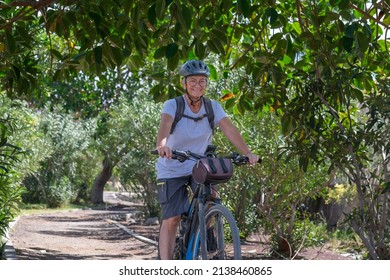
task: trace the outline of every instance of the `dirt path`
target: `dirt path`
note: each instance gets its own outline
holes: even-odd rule
[[[124,222],[127,214],[136,212],[140,206],[136,204],[127,203],[127,205],[115,206],[114,199],[110,197],[111,206],[104,210],[81,210],[56,212],[48,214],[41,214],[21,216],[11,231],[10,236],[18,259],[92,259],[96,260],[101,259],[155,259],[157,255],[157,247],[139,240],[122,229],[117,225],[119,221]],[[158,226],[147,226],[148,231],[157,236]]]
[[[67,259],[75,260],[124,259],[132,259],[147,260],[156,259],[157,255],[158,225],[147,225],[143,219],[137,218],[141,205],[120,200],[113,193],[105,193],[105,200],[110,206],[103,210],[91,210],[93,209],[56,212],[48,214],[40,214],[21,216],[10,232],[10,237],[16,253],[17,259],[26,260],[56,260]],[[258,237],[254,236],[254,242],[246,242],[242,247],[244,259],[262,259],[267,258],[268,247],[260,244]],[[298,258],[313,259],[352,259],[350,257],[326,250],[311,249],[304,251]]]

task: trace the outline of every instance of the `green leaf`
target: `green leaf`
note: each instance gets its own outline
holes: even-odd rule
[[[292,58],[287,55],[284,55],[283,59],[283,63],[286,65],[291,63],[293,60]]]
[[[176,92],[173,86],[171,85],[169,85],[168,88],[168,96],[169,98],[173,98],[176,97]]]
[[[129,66],[131,70],[139,70],[139,69],[143,64],[143,59],[138,55],[131,55],[128,61],[128,66]]]
[[[309,157],[307,156],[301,156],[299,159],[299,165],[306,174],[307,170],[309,163]]]
[[[385,15],[385,17],[383,21],[385,24],[390,25],[390,13],[387,13],[389,14]]]
[[[193,21],[193,17],[192,12],[187,6],[188,5],[184,5],[182,8],[182,12],[186,25],[184,26],[186,30],[189,30]]]
[[[86,52],[85,51],[81,51],[83,52],[80,52],[77,54],[73,56],[74,61],[75,60],[78,60],[85,57],[86,56]]]
[[[153,99],[157,102],[161,102],[165,100],[166,100],[166,95],[164,91],[164,87],[160,84],[159,84],[155,86],[150,90],[150,92],[153,96]]]
[[[157,0],[156,3],[155,8],[157,16],[160,19],[162,19],[164,15],[166,6],[166,0]]]
[[[237,110],[239,114],[240,115],[244,115],[245,111],[245,106],[244,108],[243,103],[239,102],[238,102],[235,107]]]
[[[207,43],[207,45],[210,50],[211,51],[218,54],[219,53],[218,49],[212,40],[208,40]]]
[[[102,60],[102,47],[100,46],[98,46],[94,48],[94,51],[95,61],[97,64],[101,64]]]
[[[277,42],[283,38],[284,34],[281,32],[277,33],[276,33],[268,40]]]
[[[253,56],[256,60],[257,61],[264,64],[268,64],[272,62],[274,57],[270,54],[267,52],[262,51],[258,51],[254,53]]]
[[[219,29],[220,28],[215,28],[210,32],[210,36],[212,39],[216,39],[220,41],[223,44],[227,44],[228,40],[225,32]]]
[[[165,46],[161,47],[155,51],[154,55],[154,59],[160,59],[164,57],[165,57],[165,56],[167,52],[167,48],[168,47]]]
[[[292,119],[290,115],[286,114],[284,114],[281,119],[282,132],[284,136],[288,136],[289,134],[293,129]]]
[[[358,48],[362,53],[366,52],[369,46],[369,38],[362,32],[357,32],[356,36]]]
[[[184,28],[187,30],[191,27],[192,19],[191,11],[184,5],[183,5],[181,9],[177,3],[175,3],[176,7],[177,5],[176,14],[177,19],[182,26]]]
[[[364,101],[364,96],[361,90],[355,88],[354,90],[353,88],[353,92],[355,96],[359,101],[359,102],[363,103]]]
[[[152,5],[148,10],[147,15],[148,19],[151,24],[155,25],[157,21],[156,6],[157,5]]]
[[[56,70],[53,76],[53,80],[56,81],[61,81],[63,78],[62,79],[63,73],[62,69],[58,69],[60,70]]]
[[[243,17],[249,17],[251,13],[250,6],[250,1],[248,0],[238,0],[237,3],[238,14],[241,14],[245,16]]]
[[[175,43],[171,43],[167,46],[166,51],[166,55],[165,53],[166,59],[167,57],[169,59],[173,57],[177,54],[178,50],[178,45]]]
[[[235,104],[236,100],[237,99],[233,98],[228,100],[227,100],[225,104],[225,107],[227,110],[233,108]]]
[[[285,75],[282,70],[278,67],[272,67],[271,74],[272,76],[272,80],[274,84],[279,85],[285,80]]]
[[[195,58],[195,60],[200,58],[201,57],[197,57],[193,51],[191,49],[188,54],[188,56],[187,60],[194,60]]]
[[[57,59],[62,60],[63,58],[62,54],[57,50],[55,49],[50,49],[50,53],[56,57]]]
[[[223,73],[223,77],[224,79],[228,79],[229,77],[229,72],[228,71],[224,71]]]
[[[349,7],[349,5],[350,1],[348,0],[342,0],[340,1],[339,1],[338,5],[340,9],[345,9]]]
[[[206,55],[206,48],[203,44],[203,43],[198,40],[197,39],[195,46],[195,52],[196,56],[200,59],[204,59]]]
[[[129,50],[132,50],[133,46],[132,39],[130,35],[131,34],[126,34],[124,38],[124,43],[125,47]]]
[[[349,38],[354,38],[355,31],[357,30],[359,26],[358,23],[355,22],[345,28],[345,36]]]
[[[330,0],[329,2],[332,7],[335,7],[339,4],[340,0]]]
[[[164,79],[165,77],[166,79],[166,73],[164,72],[160,72],[158,73],[154,73],[150,75],[151,78],[157,81],[163,81]]]
[[[272,25],[274,25],[278,19],[278,11],[277,13],[276,9],[272,8],[267,8],[265,12],[265,17],[266,15],[269,20],[269,23]]]
[[[180,36],[182,28],[182,26],[178,21],[175,25],[175,26],[173,34],[173,41],[179,41]]]
[[[294,22],[292,25],[293,29],[298,33],[296,34],[301,34],[302,32],[302,30],[299,22]]]
[[[283,56],[286,52],[288,44],[288,41],[284,39],[280,39],[277,44],[274,50],[274,55],[277,56]]]
[[[177,52],[176,55],[172,56],[173,57],[168,58],[168,69],[172,71],[176,70],[178,66],[180,58]]]
[[[350,53],[352,52],[353,44],[354,40],[351,38],[349,38],[345,36],[340,40],[342,40],[343,46],[346,51]]]
[[[232,5],[232,1],[220,1],[222,2],[220,6],[221,12],[224,13],[229,13],[229,11]]]
[[[216,68],[212,65],[209,64],[208,66],[210,70],[210,78],[213,80],[217,80],[218,78],[218,76]]]
[[[217,54],[223,55],[223,56],[225,55],[225,51],[223,46],[221,42],[217,39],[213,39],[215,40],[209,40],[208,39],[207,44],[211,51]]]
[[[5,34],[5,42],[9,53],[12,54],[16,51],[15,50],[16,46],[15,41],[10,31],[7,30]]]
[[[239,101],[240,105],[241,107],[242,105],[242,108],[246,111],[248,110],[249,111],[253,110],[253,103],[247,98],[243,96],[242,96]]]
[[[120,49],[115,47],[111,47],[111,51],[113,56],[113,60],[117,66],[120,66],[122,63],[122,54]]]

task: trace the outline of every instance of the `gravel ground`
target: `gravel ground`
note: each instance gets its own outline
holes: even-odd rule
[[[127,259],[150,260],[157,258],[158,224],[149,224],[144,220],[136,217],[143,205],[119,200],[114,193],[105,193],[105,199],[109,208],[97,210],[91,209],[53,212],[46,214],[37,214],[21,216],[14,227],[10,231],[9,235],[16,253],[17,259],[26,260],[74,260]],[[269,259],[268,253],[269,249],[264,239],[259,235],[254,235],[242,244],[243,259]],[[300,252],[296,258],[303,259],[311,259],[334,260],[353,259],[353,256],[344,255],[324,248],[312,248]]]

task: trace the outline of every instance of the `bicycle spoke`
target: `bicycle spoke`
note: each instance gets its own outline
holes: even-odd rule
[[[229,211],[222,205],[216,205],[207,211],[205,219],[207,227],[207,259],[213,260],[230,259],[241,259],[241,251],[238,231],[233,217]],[[199,241],[195,243],[194,252],[194,259],[202,259],[200,240],[200,234],[198,229],[197,240]]]

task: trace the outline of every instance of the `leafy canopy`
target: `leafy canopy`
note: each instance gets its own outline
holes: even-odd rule
[[[137,71],[148,61],[165,60],[167,65],[161,70],[152,74],[159,83],[152,91],[156,99],[164,99],[180,92],[175,71],[180,62],[192,57],[206,59],[210,53],[215,53],[223,63],[222,75],[226,78],[232,69],[242,68],[246,71],[239,84],[239,95],[234,102],[239,103],[241,111],[271,104],[280,106],[284,104],[287,97],[287,90],[293,89],[302,92],[302,82],[310,76],[326,81],[339,77],[355,83],[351,95],[361,100],[365,92],[369,92],[375,85],[374,76],[388,74],[388,46],[382,35],[387,30],[390,18],[386,1],[349,1],[345,0],[319,1],[251,1],[247,0],[205,1],[157,0],[129,1],[125,0],[75,1],[62,0],[20,1],[5,0],[0,3],[0,76],[2,86],[15,95],[37,95],[43,75],[49,75],[56,80],[61,80],[81,71],[100,75],[105,69],[126,65],[132,70]],[[212,78],[217,78],[217,72],[212,68]]]

